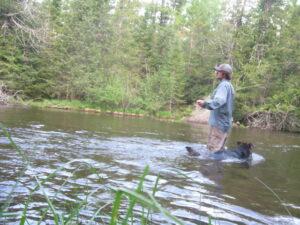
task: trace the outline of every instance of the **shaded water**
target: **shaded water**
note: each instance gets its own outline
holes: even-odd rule
[[[159,191],[155,194],[162,205],[188,224],[206,224],[209,216],[213,218],[213,224],[300,224],[300,135],[296,134],[234,128],[226,146],[234,146],[236,141],[241,140],[255,143],[255,159],[266,159],[250,167],[234,162],[218,162],[201,158],[192,158],[187,156],[185,146],[189,145],[204,149],[207,135],[207,127],[165,122],[143,118],[122,118],[96,114],[19,108],[1,108],[0,113],[0,121],[8,127],[14,140],[27,154],[31,162],[31,166],[22,177],[14,193],[14,197],[9,210],[13,212],[22,212],[26,198],[35,184],[34,175],[43,178],[70,160],[78,159],[92,165],[94,170],[75,162],[45,184],[45,191],[54,201],[56,207],[63,211],[69,211],[71,203],[84,198],[86,194],[95,191],[95,197],[88,199],[91,204],[79,213],[83,225],[101,205],[113,200],[109,187],[120,187],[135,188],[145,165],[150,165],[151,173],[146,178],[145,189],[150,191],[156,181],[156,175],[160,173]],[[0,201],[2,205],[17,178],[18,171],[22,169],[22,161],[15,150],[8,145],[8,140],[1,135],[0,140]],[[33,196],[29,207],[28,220],[31,225],[39,220],[42,209],[46,207],[46,202],[40,191]],[[161,214],[152,214],[153,224],[168,224]],[[18,218],[1,218],[0,224],[17,224]],[[269,186],[281,198],[281,202],[262,184],[258,181],[256,177]],[[68,180],[59,194],[55,195],[61,184]],[[51,218],[47,217],[44,224],[52,224]],[[284,207],[288,208],[290,216]],[[98,219],[99,224],[103,223]]]

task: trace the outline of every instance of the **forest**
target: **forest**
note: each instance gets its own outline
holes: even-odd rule
[[[159,0],[38,0],[0,0],[0,80],[1,92],[23,100],[42,101],[46,99],[59,100],[77,100],[95,105],[99,108],[129,110],[140,110],[150,115],[155,115],[163,111],[171,114],[194,105],[197,99],[207,97],[217,85],[214,75],[214,65],[222,63],[230,63],[234,69],[232,83],[236,91],[236,98],[234,120],[248,126],[287,131],[300,131],[300,18],[300,5],[298,0]]]

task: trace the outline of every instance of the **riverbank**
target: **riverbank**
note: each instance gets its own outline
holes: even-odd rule
[[[142,109],[128,108],[127,109],[115,108],[114,109],[82,101],[76,100],[50,100],[34,101],[31,100],[27,101],[19,101],[18,104],[29,106],[41,108],[49,108],[65,110],[72,110],[81,111],[89,113],[101,113],[110,114],[115,116],[138,117],[151,117],[160,120],[165,120],[175,122],[179,122],[184,120],[184,119],[192,114],[192,107],[181,108],[171,112],[169,111],[159,111],[154,113],[150,113]]]
[[[75,100],[63,100],[51,99],[53,100],[43,99],[45,100],[38,101],[28,100],[26,101],[20,100],[12,102],[15,104],[41,108],[50,108],[62,110],[72,110],[81,111],[89,113],[100,113],[109,114],[114,116],[127,117],[150,117],[162,121],[181,122],[185,122],[199,124],[208,124],[209,110],[199,110],[192,106],[187,106],[181,107],[172,111],[163,111],[151,112],[138,108],[111,108],[83,101]],[[244,119],[240,121],[234,121],[233,126],[249,128],[256,128],[266,130],[272,130],[292,132],[300,133],[300,125],[299,118],[292,114],[283,112],[278,112],[266,111],[258,111],[244,115]]]

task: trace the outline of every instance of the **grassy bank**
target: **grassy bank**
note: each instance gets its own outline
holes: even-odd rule
[[[186,105],[171,111],[162,110],[158,111],[150,112],[140,108],[119,108],[115,107],[113,108],[84,101],[74,100],[63,100],[51,99],[53,100],[43,99],[45,100],[37,101],[30,100],[24,101],[20,100],[16,102],[19,104],[42,108],[53,108],[65,110],[75,110],[93,113],[100,113],[111,114],[117,116],[140,117],[151,117],[156,119],[176,122],[180,122],[186,117],[191,117],[194,107]],[[234,117],[235,119],[240,118],[240,119],[234,122],[234,126],[245,127],[251,127],[261,129],[294,132],[300,132],[300,125],[299,110],[295,112],[276,111],[268,109],[251,109],[251,113],[244,112],[243,114],[238,116],[241,112],[237,107]]]
[[[149,112],[142,109],[134,108],[125,108],[127,109],[119,108],[110,108],[103,106],[87,102],[76,100],[54,100],[56,99],[50,100],[46,99],[41,101],[31,101],[33,100],[25,101],[19,101],[18,103],[35,107],[44,108],[53,108],[67,110],[75,110],[94,113],[101,113],[112,114],[118,116],[144,117],[146,116],[164,120],[180,121],[184,117],[190,115],[192,111],[192,107],[187,107],[181,108],[171,112],[169,111],[163,111],[163,110],[155,112]]]

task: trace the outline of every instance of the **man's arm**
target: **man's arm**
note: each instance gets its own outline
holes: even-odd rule
[[[200,107],[205,108],[209,110],[213,110],[218,108],[225,104],[226,103],[227,95],[227,87],[226,89],[225,85],[220,85],[222,86],[218,87],[215,95],[213,99],[207,101],[201,100],[197,100],[197,103]]]

